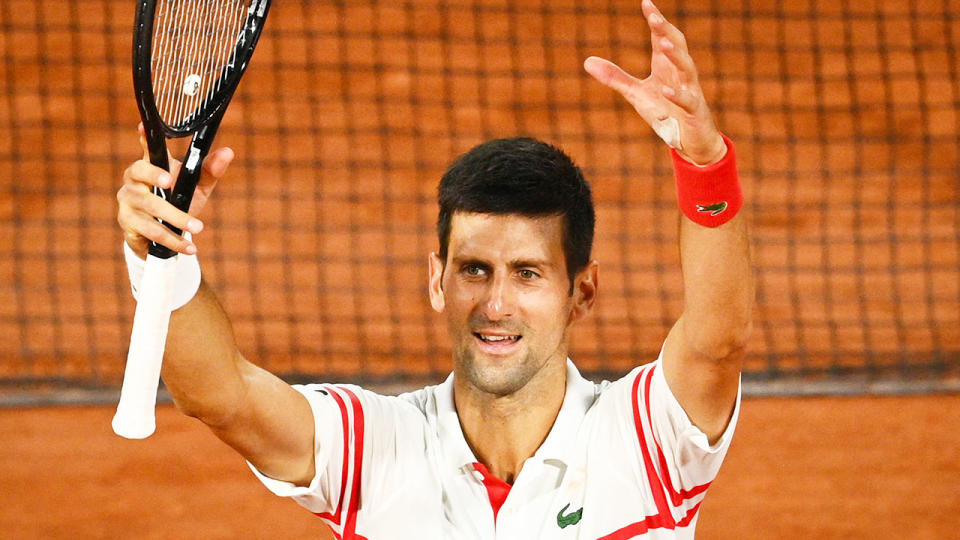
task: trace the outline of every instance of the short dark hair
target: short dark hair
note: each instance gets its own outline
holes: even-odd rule
[[[440,246],[439,257],[446,263],[452,217],[457,211],[492,214],[515,214],[527,216],[563,216],[563,245],[567,272],[572,288],[575,276],[589,263],[594,233],[595,215],[590,186],[579,167],[561,149],[527,136],[492,140],[478,145],[455,160],[443,175],[438,190],[439,213],[437,227]]]

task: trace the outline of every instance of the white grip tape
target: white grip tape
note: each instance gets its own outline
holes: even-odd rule
[[[667,118],[655,120],[652,127],[656,134],[661,137],[667,145],[676,150],[681,152],[682,148],[680,137],[679,123],[677,119],[673,117],[667,117]]]
[[[177,274],[177,258],[160,259],[148,254],[147,260],[143,265],[142,281],[145,286],[140,289],[119,403],[112,424],[115,434],[131,439],[141,439],[150,436],[155,431],[155,420],[154,411],[164,349],[169,323],[170,311],[169,292]]]
[[[178,309],[187,303],[195,296],[201,281],[201,270],[196,255],[189,255],[179,254],[169,260],[174,261],[174,276],[169,291],[168,303],[171,311]],[[124,241],[124,253],[133,295],[139,302],[140,297],[141,283],[148,283],[150,287],[154,287],[150,281],[143,282],[145,263]],[[189,233],[185,233],[185,238],[190,239]]]

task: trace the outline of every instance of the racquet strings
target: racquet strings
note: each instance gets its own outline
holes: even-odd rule
[[[243,39],[243,31],[250,2],[246,0],[161,0],[157,3],[152,37],[151,74],[155,103],[161,120],[168,126],[179,127],[190,125],[213,100],[221,86],[235,67],[238,41]]]

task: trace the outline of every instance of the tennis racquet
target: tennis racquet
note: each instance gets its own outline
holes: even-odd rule
[[[167,138],[192,137],[172,191],[155,187],[153,192],[186,213],[201,175],[202,163],[210,148],[225,110],[250,60],[267,16],[271,0],[141,0],[137,8],[133,44],[133,73],[134,87],[151,163],[169,171]],[[138,439],[147,437],[155,431],[154,410],[170,314],[169,298],[177,253],[152,241],[139,291],[120,399],[112,425],[114,432],[126,438]],[[180,229],[165,223],[176,234],[183,233]]]

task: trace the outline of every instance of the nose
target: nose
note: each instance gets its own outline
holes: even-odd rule
[[[481,304],[483,313],[489,320],[494,321],[503,319],[513,315],[516,308],[516,292],[508,276],[502,274],[494,276],[485,291],[485,297]]]

